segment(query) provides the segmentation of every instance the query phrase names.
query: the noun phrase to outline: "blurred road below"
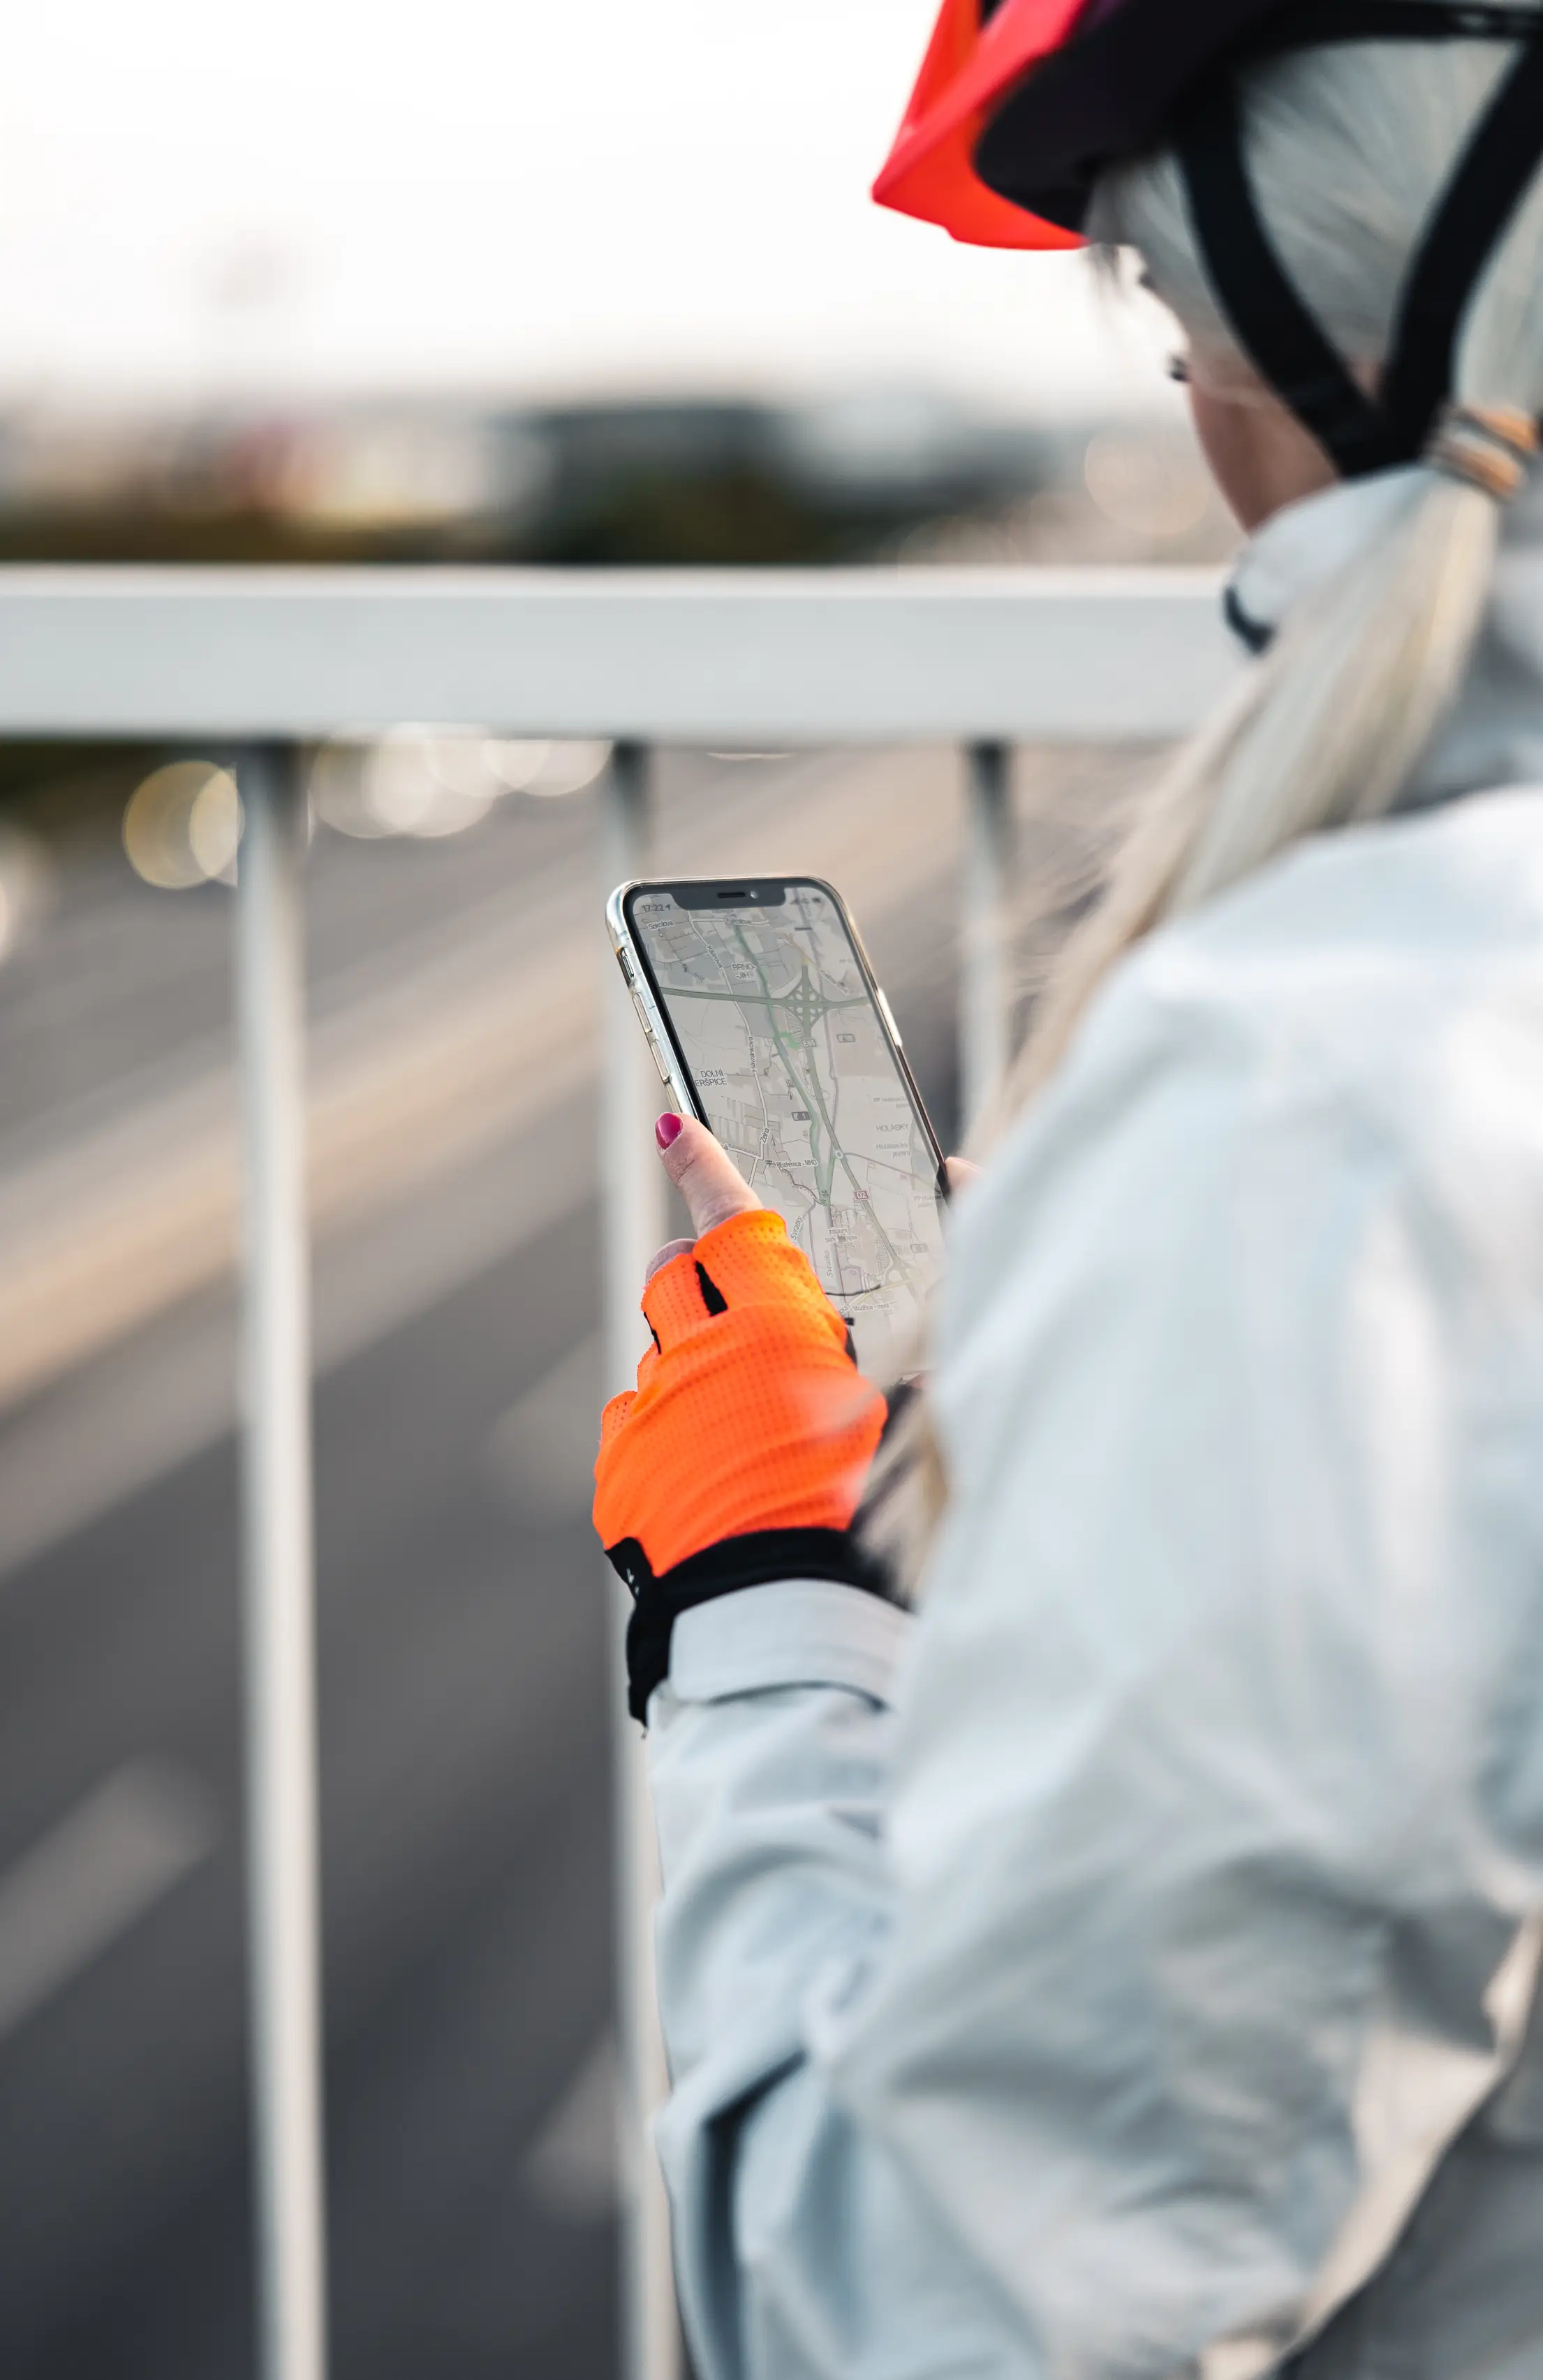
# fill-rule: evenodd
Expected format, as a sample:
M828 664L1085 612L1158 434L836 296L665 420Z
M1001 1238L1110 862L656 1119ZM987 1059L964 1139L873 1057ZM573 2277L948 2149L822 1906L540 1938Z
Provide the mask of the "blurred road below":
M312 868L313 1187L318 1224L318 1439L330 2168L338 2380L605 2380L614 2368L604 1582L585 1512L596 1406L595 1026L604 953L591 795L509 804L454 842L315 844ZM249 2380L250 2366L241 1932L227 893L152 894L105 854L67 870L57 917L0 976L0 2369L26 2380ZM952 993L958 761L930 754L727 760L664 755L658 769L661 870L814 869L840 882L866 931L941 1128L953 1128Z

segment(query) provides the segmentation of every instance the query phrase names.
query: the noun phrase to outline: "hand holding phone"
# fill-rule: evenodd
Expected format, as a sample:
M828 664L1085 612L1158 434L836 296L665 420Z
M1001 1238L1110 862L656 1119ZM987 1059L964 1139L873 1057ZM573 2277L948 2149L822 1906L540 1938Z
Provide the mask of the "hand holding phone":
M864 1369L881 1378L903 1359L941 1253L943 1160L888 1008L844 904L830 885L809 878L630 883L616 890L607 907L613 941L664 1084L676 1108L708 1124L759 1198L782 1215L830 1297L853 1328Z

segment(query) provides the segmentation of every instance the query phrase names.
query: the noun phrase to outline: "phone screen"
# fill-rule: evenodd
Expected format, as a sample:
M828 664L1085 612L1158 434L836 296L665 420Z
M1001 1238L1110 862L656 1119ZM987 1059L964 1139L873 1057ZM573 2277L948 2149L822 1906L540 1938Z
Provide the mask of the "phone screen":
M758 883L755 902L722 898L715 887L642 888L628 900L628 919L706 1120L764 1203L781 1212L832 1301L854 1328L860 1363L880 1377L903 1363L942 1246L939 1159L919 1099L890 1037L838 901L818 882Z

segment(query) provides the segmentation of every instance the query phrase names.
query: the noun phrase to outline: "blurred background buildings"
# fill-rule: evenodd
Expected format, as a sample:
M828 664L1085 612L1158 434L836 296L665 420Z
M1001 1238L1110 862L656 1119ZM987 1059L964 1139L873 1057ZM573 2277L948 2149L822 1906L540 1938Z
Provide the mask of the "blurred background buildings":
M18 406L0 416L0 555L8 560L407 560L585 565L776 565L937 559L1074 562L1211 559L1227 549L1228 530L1181 419L1095 413L1039 420L984 412L920 382L838 390L795 403L681 396L535 407L421 397L207 409Z

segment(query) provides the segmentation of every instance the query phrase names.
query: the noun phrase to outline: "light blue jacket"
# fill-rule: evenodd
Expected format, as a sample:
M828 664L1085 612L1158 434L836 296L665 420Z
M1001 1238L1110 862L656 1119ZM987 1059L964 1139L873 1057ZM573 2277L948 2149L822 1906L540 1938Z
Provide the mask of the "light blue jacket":
M1543 1930L1543 792L1510 790L1315 842L1137 952L1104 992L1059 1080L962 1204L953 1237L934 1391L954 1491L917 1618L826 1583L759 1587L686 1614L650 1714L650 1757L663 1864L659 1985L674 2090L658 2133L674 2204L681 2296L701 2380L1253 2380L1299 2351L1315 2380L1537 2380L1543 2374L1543 2043L1533 2017Z

